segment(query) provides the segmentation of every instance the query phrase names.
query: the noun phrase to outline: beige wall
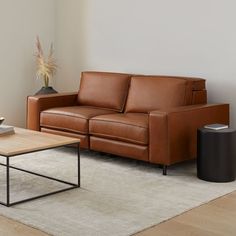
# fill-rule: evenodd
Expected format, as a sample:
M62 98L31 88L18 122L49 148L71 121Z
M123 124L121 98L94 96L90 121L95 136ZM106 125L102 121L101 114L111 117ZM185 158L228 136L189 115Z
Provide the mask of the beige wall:
M36 34L40 35L44 46L49 46L49 43L55 39L57 60L59 65L55 87L60 91L74 91L78 89L80 72L86 70L120 71L136 73L198 76L206 78L210 102L230 102L231 106L232 123L236 126L236 104L235 100L236 78L235 66L236 62L236 35L235 26L236 16L235 12L236 4L234 0L202 0L196 1L190 0L78 0L0 0L0 26L1 30L0 43L0 67L1 75L0 82L0 116L6 116L8 123L21 126L25 125L25 104L26 96L35 92L41 87L40 81L35 82L34 43Z
M54 0L0 0L0 75L0 116L6 117L6 123L19 126L25 126L26 100L27 95L33 94L42 86L41 81L35 81L35 69L34 56L35 48L34 46L36 35L39 35L44 45L49 47L51 41L54 41L55 31L55 9Z
M57 76L56 84L57 88L61 91L74 91L78 90L80 73L84 66L84 62L86 57L85 44L85 39L86 35L84 34L86 15L87 9L86 11L87 4L86 0L57 0L56 5L56 48L57 58L59 66Z
M62 64L57 86L62 90L73 90L77 87L80 70L94 70L117 71L140 73L198 76L206 78L210 102L226 102L231 103L232 124L236 125L236 98L235 94L236 86L236 32L235 28L236 16L235 12L236 6L236 0L180 0L176 1L170 0L63 0L57 0L57 47Z

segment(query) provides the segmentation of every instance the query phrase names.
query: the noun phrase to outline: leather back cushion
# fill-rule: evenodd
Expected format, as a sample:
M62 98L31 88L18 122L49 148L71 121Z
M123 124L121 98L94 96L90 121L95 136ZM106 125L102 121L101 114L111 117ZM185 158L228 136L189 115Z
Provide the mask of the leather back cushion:
M170 107L175 107L180 106L187 105L186 99L189 95L189 90L190 86L188 86L188 82L186 79L178 78L155 76L136 76L131 78L131 83L128 96L125 112L147 112L160 109L164 109Z
M128 92L130 81L131 76L127 74L114 73L104 72L83 72L82 74L79 93L78 96L78 101L79 105L83 105L104 108L109 109L117 111L123 111Z

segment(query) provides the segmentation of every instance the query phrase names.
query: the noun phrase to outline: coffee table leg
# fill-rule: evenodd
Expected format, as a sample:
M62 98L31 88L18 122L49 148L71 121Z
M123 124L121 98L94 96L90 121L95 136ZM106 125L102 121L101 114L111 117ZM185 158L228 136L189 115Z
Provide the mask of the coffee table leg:
M6 201L6 205L9 206L10 204L10 170L9 165L10 167L9 162L9 157L6 157L6 185L7 183L6 188L6 194L7 192L6 196L7 194L6 198L7 197Z
M9 207L18 204L41 198L44 197L69 190L80 187L80 146L78 143L77 150L77 168L78 178L77 176L78 183L72 183L55 178L37 173L23 169L12 166L10 166L10 157L7 157L6 155L6 164L0 163L0 165L5 166L6 168L6 202L1 202L0 200L0 204ZM10 203L10 168L24 172L38 176L52 180L62 183L70 185L71 187L66 188L59 190L51 192L41 195L26 199Z
M77 155L78 169L78 187L80 187L80 144L78 144L77 149Z

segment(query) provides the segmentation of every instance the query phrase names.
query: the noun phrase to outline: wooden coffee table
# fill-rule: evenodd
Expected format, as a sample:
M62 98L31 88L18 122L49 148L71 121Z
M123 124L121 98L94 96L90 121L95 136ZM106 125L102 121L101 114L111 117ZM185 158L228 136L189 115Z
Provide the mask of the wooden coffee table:
M1 165L6 167L6 202L0 202L0 204L9 207L21 203L40 198L61 192L80 187L80 151L79 147L80 141L79 139L50 134L24 129L19 128L15 128L15 134L0 136L0 156L6 157L6 164L0 163ZM15 167L10 165L10 159L17 156L25 154L30 153L56 148L67 145L71 145L76 143L77 147L77 157L78 165L76 166L78 173L78 183L72 183L55 178L44 175L23 169ZM10 202L10 169L14 169L45 178L52 180L69 185L69 187L41 195L37 196L14 202Z

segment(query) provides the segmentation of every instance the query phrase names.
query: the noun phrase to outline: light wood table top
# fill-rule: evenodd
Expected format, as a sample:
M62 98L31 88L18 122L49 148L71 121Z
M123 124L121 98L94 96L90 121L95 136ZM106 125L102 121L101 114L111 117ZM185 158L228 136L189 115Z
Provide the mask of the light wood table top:
M54 148L66 145L79 143L80 140L76 138L71 138L62 136L34 131L15 127L15 134L6 135L0 136L0 156L4 156L7 157L24 154L36 151L38 151L46 149Z

